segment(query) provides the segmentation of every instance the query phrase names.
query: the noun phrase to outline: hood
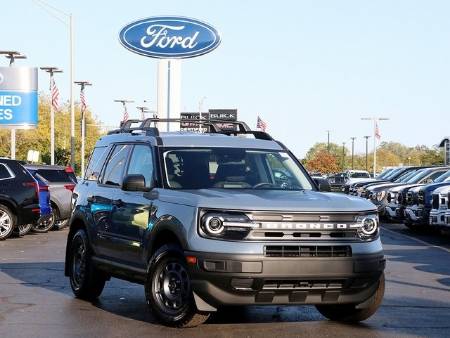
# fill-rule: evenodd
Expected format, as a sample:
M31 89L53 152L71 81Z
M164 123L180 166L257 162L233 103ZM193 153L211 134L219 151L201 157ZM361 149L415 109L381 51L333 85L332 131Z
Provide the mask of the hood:
M403 185L398 185L390 189L389 190L389 191L394 192L399 192L403 190L405 190L416 187L421 186L423 186L423 184L401 184Z
M233 189L216 189L182 190L155 189L159 194L159 199L166 202L186 205L194 207L229 209L242 210L266 210L300 212L353 212L370 210L374 210L375 206L371 202L361 198L338 193L325 193L314 191L258 190L245 189L241 190Z
M430 193L437 189L437 188L450 186L450 182L442 182L438 183L430 184L423 186L422 186L420 190L424 191L426 193Z
M400 183L397 183L387 182L369 186L367 189L370 191L375 192L383 191L384 190L388 190L394 187L399 186L404 184Z
M444 194L450 192L450 186L442 186L438 188L433 191L433 194L438 194L442 193Z
M376 179L372 178L350 178L346 183L346 185L357 184L355 183L360 183L365 182L363 183L368 183L372 182L377 181Z

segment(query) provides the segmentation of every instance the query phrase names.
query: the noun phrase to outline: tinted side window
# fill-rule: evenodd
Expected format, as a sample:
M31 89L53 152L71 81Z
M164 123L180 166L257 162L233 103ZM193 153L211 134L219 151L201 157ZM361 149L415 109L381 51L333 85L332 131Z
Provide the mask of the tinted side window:
M11 176L10 172L8 170L4 164L0 164L0 179L4 179L12 177Z
M143 145L135 145L130 161L128 169L127 174L140 174L144 176L145 180L145 184L147 188L150 188L153 178L153 161L151 149L149 146Z
M123 174L128 155L132 146L130 145L116 145L109 159L107 164L103 175L102 182L104 184L117 186L121 186L123 177Z
M101 170L108 154L107 147L99 147L94 149L90 158L88 166L85 173L85 179L95 181L99 178Z

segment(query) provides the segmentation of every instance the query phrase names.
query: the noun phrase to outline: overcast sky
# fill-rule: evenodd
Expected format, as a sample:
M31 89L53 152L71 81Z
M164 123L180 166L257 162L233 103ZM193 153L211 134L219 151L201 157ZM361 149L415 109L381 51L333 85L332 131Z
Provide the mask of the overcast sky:
M148 16L167 15L188 16L208 22L221 32L222 44L212 53L182 62L182 110L197 111L200 98L206 96L204 108L238 108L240 118L255 126L257 114L268 123L268 131L287 145L300 157L317 141L326 141L326 130L330 128L332 142L350 144L350 137L357 136L356 151L364 152L364 136L372 133L371 122L359 120L363 116L384 116L392 120L380 123L382 139L413 145L419 144L434 145L449 133L450 111L450 1L383 1L287 0L269 1L219 0L124 1L48 0L49 4L73 13L75 22L76 80L90 80L94 85L86 90L88 104L101 121L108 125L117 125L122 115L121 107L112 99L124 97L134 99L140 104L147 98L152 109L156 108L156 60L134 54L123 48L118 41L118 30L131 21ZM66 72L56 77L62 98L67 100L69 83L68 32L66 27L30 0L2 1L0 49L16 49L28 55L29 59L16 64L35 66L59 66ZM40 73L40 90L47 90L48 74ZM130 110L132 117L139 117L133 105ZM8 64L5 58L0 64Z

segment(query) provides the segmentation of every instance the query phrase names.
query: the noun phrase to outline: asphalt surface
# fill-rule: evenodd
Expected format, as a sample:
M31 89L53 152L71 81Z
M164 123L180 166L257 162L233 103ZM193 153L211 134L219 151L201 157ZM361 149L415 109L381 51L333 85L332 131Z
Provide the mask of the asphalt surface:
M323 318L312 306L294 307L248 307L228 310L214 316L204 325L190 329L173 329L159 325L152 316L145 303L143 287L115 279L110 280L96 304L74 299L68 281L63 272L63 265L67 230L45 234L33 234L23 237L0 242L0 337L46 337L194 337L297 337L301 336L384 337L450 337L450 238L437 235L419 235L412 233L401 225L385 225L382 231L382 239L388 261L386 273L386 295L382 306L374 316L360 325L347 325L331 322Z

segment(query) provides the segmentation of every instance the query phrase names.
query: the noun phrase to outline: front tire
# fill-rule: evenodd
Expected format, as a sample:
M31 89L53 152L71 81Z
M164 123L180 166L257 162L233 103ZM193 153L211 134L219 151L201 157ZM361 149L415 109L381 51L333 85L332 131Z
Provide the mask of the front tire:
M14 214L9 208L4 205L0 204L0 240L4 240L11 236L15 227L16 222L16 218Z
M209 316L209 312L201 312L197 310L192 291L186 262L183 253L180 248L174 245L164 245L157 250L150 261L147 274L147 280L145 284L145 291L147 303L150 308L157 319L165 325L177 327L195 327L205 322Z
M357 307L358 304L350 304L328 305L317 305L316 307L319 312L324 316L329 319L333 321L346 322L353 323L363 321L367 319L373 315L381 305L384 294L385 288L385 278L383 273L379 281L378 287L373 296L372 297L372 301L367 307L359 309Z
M92 261L92 256L91 251L86 233L84 230L80 229L75 234L71 242L70 253L70 270L69 274L71 287L74 294L77 298L88 300L93 300L100 296L105 285L106 279L103 273L94 267Z

